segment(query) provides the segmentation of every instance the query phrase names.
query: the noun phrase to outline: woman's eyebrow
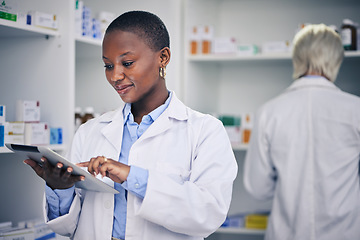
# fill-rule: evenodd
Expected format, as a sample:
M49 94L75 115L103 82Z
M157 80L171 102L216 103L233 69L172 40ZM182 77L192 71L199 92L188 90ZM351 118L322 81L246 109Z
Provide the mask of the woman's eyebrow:
M131 53L130 51L127 52L122 54L117 57L121 57L120 58L125 56ZM103 59L109 59L107 57L103 56Z

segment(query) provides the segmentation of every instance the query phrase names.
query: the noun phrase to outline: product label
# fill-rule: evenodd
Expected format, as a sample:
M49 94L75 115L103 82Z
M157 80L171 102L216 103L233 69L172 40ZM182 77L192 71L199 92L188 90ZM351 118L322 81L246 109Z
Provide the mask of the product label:
M17 15L15 9L16 1L2 0L0 0L0 18L12 21L17 21Z
M343 46L350 46L351 44L351 30L349 29L344 29L341 31L341 35L342 41Z

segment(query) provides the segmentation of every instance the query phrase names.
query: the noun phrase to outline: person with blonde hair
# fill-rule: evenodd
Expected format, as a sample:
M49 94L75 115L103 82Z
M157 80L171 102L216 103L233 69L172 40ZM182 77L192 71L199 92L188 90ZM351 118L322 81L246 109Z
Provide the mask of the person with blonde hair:
M259 199L273 199L272 207L265 236L265 239L288 240L302 239L311 240L330 240L347 239L352 240L360 238L360 190L359 167L360 145L360 97L345 92L339 89L334 83L343 60L344 54L340 36L331 28L323 24L307 25L294 36L293 49L293 77L295 81L281 94L263 105L256 114L254 127L245 161L244 172L244 186L250 194Z

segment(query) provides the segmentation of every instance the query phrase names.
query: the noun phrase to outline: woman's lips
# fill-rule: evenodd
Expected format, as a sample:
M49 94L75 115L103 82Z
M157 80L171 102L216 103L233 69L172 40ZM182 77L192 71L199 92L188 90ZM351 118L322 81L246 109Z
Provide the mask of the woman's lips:
M125 85L115 86L115 90L121 95L125 94L130 91L133 86L133 84L129 84Z

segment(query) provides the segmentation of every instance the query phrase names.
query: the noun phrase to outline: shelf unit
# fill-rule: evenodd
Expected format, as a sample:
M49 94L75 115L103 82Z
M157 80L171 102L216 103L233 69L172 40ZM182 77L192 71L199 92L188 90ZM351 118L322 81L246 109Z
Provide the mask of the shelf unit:
M240 228L228 227L223 227L221 228L220 228L215 232L219 233L236 234L256 235L260 235L261 236L265 234L265 230L251 229Z
M269 61L284 60L291 60L291 53L287 52L283 52L285 53L262 54L258 54L250 56L244 56L233 54L217 54L200 55L202 54L194 55L188 55L187 59L191 62L219 62L217 63L244 61L261 61L265 60ZM360 57L360 51L345 51L345 58L355 58Z
M221 0L184 0L184 58L183 97L185 104L196 110L216 115L221 114L237 115L250 112L254 113L265 102L275 97L287 88L292 82L292 68L291 53L260 54L252 56L240 56L236 54L227 54L191 55L188 40L191 27L198 25L213 25L215 37L234 37L238 43L262 45L266 41L291 41L299 24L306 23L317 23L334 24L340 27L342 19L349 18L356 22L360 22L360 3L354 0L349 0L341 3L335 0L328 0L325 7L323 3L306 0L301 2L274 0L243 1ZM246 153L246 148L233 146L234 151L239 167L238 177L235 181L229 214L270 209L272 202L255 200L246 191L243 185L243 164ZM341 89L360 96L360 85L357 80L360 58L360 51L345 52L345 58L337 79L336 83ZM214 235L209 236L208 240L263 239L264 231L259 231L253 236L245 229L219 228Z
M21 35L22 36L26 35L26 31L29 36L38 34L48 36L58 36L61 34L56 30L49 29L33 26L31 25L21 24L18 22L9 21L9 20L0 19L0 28L7 28L7 37L13 37ZM3 31L3 29L0 30L1 31Z
M86 43L91 45L100 46L102 45L102 40L98 39L94 39L89 37L77 36L76 35L75 40L78 42Z
M75 0L38 0L30 1L20 0L17 4L20 11L25 13L30 10L37 10L43 12L56 14L59 21L59 27L57 31L45 29L0 19L0 53L2 60L0 67L1 76L0 103L6 105L6 121L15 121L15 103L17 99L32 100L39 100L41 105L41 121L47 122L51 126L63 128L64 145L48 145L52 149L65 153L70 145L74 131L74 107L83 102L85 106L96 106L99 113L119 107L121 100L106 82L101 54L101 40L95 40L88 38L76 36L74 32ZM1 184L0 190L3 194L0 221L19 221L38 217L42 217L42 203L44 183L30 168L26 166L9 151L4 147L0 147L0 159L4 173L1 177L1 182L10 182L10 184ZM125 4L121 1L104 0L100 2L95 0L84 0L85 5L93 9L93 16L97 16L99 10L112 12L118 15L128 10L140 9L151 11L160 16L166 24L172 36L181 36L180 1L174 0L166 1L160 0L148 1L137 1ZM168 85L170 89L179 90L181 54L174 55L168 70ZM173 52L180 52L181 41L174 41L171 47Z
M106 0L102 1L84 0L85 4L95 10L99 9L119 14L128 10L139 9L152 11L163 19L168 28L171 38L172 59L168 67L167 84L189 106L202 112L232 114L255 111L261 104L278 94L290 84L292 68L289 53L273 55L258 55L249 57L232 55L213 56L188 56L188 30L191 26L201 24L210 24L214 26L216 36L230 36L235 37L245 43L261 44L261 40L278 40L291 38L297 25L306 22L334 24L339 25L345 17L360 23L360 3L355 0L329 0L325 6L321 3L306 0L299 2L286 2L279 0L237 1L229 0L171 0L137 1L127 2ZM121 103L113 90L104 83L105 79L101 55L101 41L75 36L73 23L75 0L41 0L27 1L23 0L18 3L20 10L36 10L54 13L59 17L59 31L18 24L7 20L0 19L0 54L2 61L0 68L1 76L0 103L7 106L7 121L14 121L16 99L41 100L41 120L64 129L64 146L49 146L59 151L66 151L72 139L74 128L74 106L95 106L98 113L115 108ZM0 147L0 160L3 164L2 182L12 182L0 187L0 191L6 195L0 210L1 214L0 220L18 221L42 215L41 204L43 193L43 182L25 165L13 158L13 154ZM271 207L271 202L256 201L249 197L242 187L242 164L246 151L246 146L232 146L239 164L239 174L235 183L230 213L255 210ZM346 58L338 78L344 90L360 95L360 87L357 81L360 52L346 52ZM220 228L216 234L236 235L253 234L261 238L263 232ZM12 172L15 167L19 173L15 176Z
M0 67L1 76L0 103L6 105L6 121L15 121L16 100L20 99L25 100L40 100L41 122L47 122L50 127L63 127L63 145L48 145L56 151L65 152L71 141L74 129L74 55L73 26L70 22L74 15L73 10L74 2L70 0L35 0L33 1L17 1L19 12L26 12L30 10L37 10L42 12L53 13L59 16L70 16L68 17L59 17L59 30L54 30L20 24L16 22L0 19L0 53L2 60ZM44 182L27 166L15 155L4 147L0 147L0 160L2 164L3 173L1 177L1 181L0 190L3 193L0 221L11 221L15 223L26 219L38 218L42 216L41 204L44 190Z

